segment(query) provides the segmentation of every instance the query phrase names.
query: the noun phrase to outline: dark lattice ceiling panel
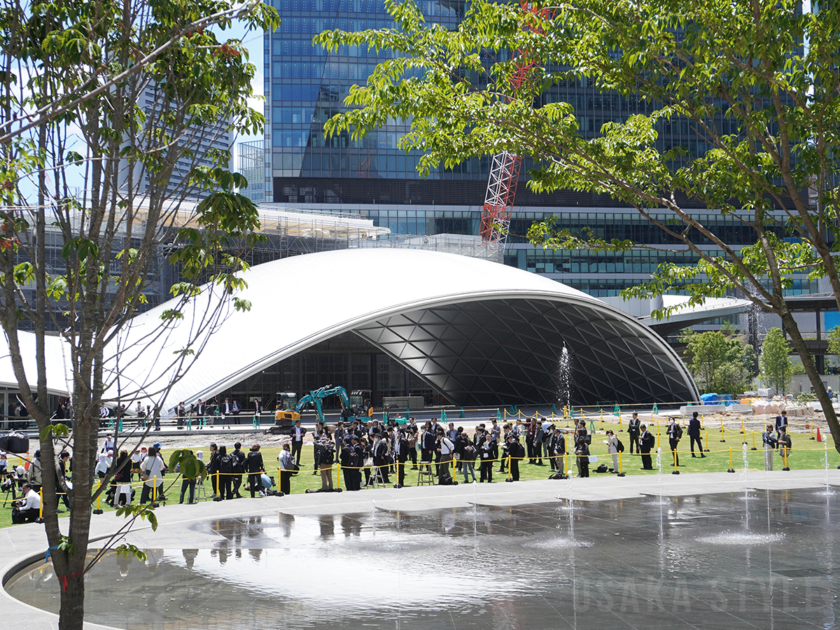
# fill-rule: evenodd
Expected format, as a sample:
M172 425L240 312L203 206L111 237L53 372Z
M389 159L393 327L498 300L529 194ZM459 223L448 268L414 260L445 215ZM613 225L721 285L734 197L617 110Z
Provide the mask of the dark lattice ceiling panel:
M631 319L611 311L557 301L530 299L488 299L415 310L389 316L360 326L353 331L404 364L454 403L461 405L493 405L519 403L553 403L559 400L559 362L564 344L571 355L572 369L571 403L576 404L594 404L607 401L635 402L678 401L697 398L696 388L679 360L661 339Z

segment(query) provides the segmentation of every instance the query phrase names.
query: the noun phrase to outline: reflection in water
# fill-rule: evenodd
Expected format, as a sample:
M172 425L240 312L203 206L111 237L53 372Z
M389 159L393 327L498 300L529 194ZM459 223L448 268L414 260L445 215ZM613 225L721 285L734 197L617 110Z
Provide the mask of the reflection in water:
M109 553L86 580L88 621L131 630L155 630L173 627L242 630L274 627L331 630L341 627L417 630L642 627L715 627L808 627L809 619L823 628L836 628L838 584L833 560L839 532L826 517L824 497L805 491L787 493L770 491L764 501L743 501L742 495L693 497L653 507L642 499L595 503L576 500L574 510L560 510L561 504L499 508L480 506L410 514L378 509L374 525L371 513L335 516L271 516L205 521L192 529L218 537L209 549L148 549L145 563ZM39 607L56 611L58 587L50 565L39 565L7 586L12 595ZM750 532L744 531L744 503L754 510ZM761 544L745 536L780 537L777 541Z

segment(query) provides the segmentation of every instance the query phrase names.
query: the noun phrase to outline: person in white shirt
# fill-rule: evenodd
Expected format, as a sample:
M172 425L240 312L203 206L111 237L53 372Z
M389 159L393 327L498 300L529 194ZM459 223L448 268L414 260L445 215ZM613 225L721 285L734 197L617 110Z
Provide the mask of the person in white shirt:
M618 473L619 471L618 439L612 430L606 430L607 439L605 442L609 456L611 455L613 463L613 472Z
M440 454L440 460L437 468L438 476L441 477L449 476L450 470L450 463L453 458L454 444L450 438L445 433L442 427L438 427L438 446L437 450Z
M98 462L95 468L95 473L99 479L103 479L109 471L112 461L112 456L111 458L112 451L109 451L105 453L100 453L98 458Z
M166 467L155 446L148 449L148 454L141 464L141 471L147 478L143 485L140 502L141 505L148 501L156 484L157 488L156 499L163 496L163 473Z
M111 433L107 433L106 435L104 444L100 452L105 453L109 451L115 451L115 439Z
M17 502L18 512L15 520L17 523L34 522L39 518L41 503L41 498L34 490L29 482L23 484L22 490L24 494L23 498Z
M110 410L106 407L104 403L101 403L99 411L100 421L100 428L102 428L105 420L110 416Z

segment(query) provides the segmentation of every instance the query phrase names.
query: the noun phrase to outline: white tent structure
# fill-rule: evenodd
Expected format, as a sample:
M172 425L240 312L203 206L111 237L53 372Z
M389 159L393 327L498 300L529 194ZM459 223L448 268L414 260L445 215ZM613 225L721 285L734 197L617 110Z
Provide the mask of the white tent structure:
M570 287L521 270L482 260L438 252L392 249L349 249L288 258L252 267L245 276L249 287L240 294L253 304L250 312L239 312L228 306L207 324L205 314L217 300L209 289L184 310L185 318L163 326L161 315L174 304L166 303L134 318L111 351L108 368L117 371L122 401L149 400L160 402L156 394L169 382L179 361L190 368L162 401L162 409L171 410L180 400L189 403L209 397L278 362L341 333L354 332L401 363L457 405L544 403L557 402L559 357L565 345L572 358L572 403L589 404L606 401L641 402L697 400L700 395L688 371L677 355L657 334L622 312ZM60 342L50 343L50 389L66 391ZM14 385L10 367L0 358L0 384ZM373 290L359 293L360 278ZM110 399L117 399L116 384L107 392ZM195 354L179 352L188 346Z

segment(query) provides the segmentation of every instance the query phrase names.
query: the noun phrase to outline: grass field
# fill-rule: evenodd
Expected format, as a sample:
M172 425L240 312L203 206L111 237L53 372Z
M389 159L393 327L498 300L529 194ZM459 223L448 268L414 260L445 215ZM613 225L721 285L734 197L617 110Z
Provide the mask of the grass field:
M692 458L689 452L689 440L687 436L681 440L679 449L681 474L708 472L724 472L730 468L730 448L732 453L732 468L739 473L744 471L743 444L745 437L750 450L753 445L753 435L749 430L745 436L736 431L725 431L725 442L721 442L721 432L708 433L709 443L704 440L704 447L710 449L705 458ZM810 440L808 434L792 433L793 448L787 464L792 469L824 469L826 450L823 443ZM301 472L290 480L292 494L304 493L308 489L320 489L320 475L312 475L313 451L312 446L304 446ZM647 471L642 470L639 456L629 454L629 442L625 432L617 433L627 450L622 456L622 469L628 475L657 475L659 470ZM531 465L525 460L520 466L520 481L546 479L551 472L547 460L543 460L543 466ZM612 458L606 454L605 436L598 423L599 430L592 438L591 453L599 457L599 462L612 468ZM278 461L279 447L268 447L261 450L269 474L279 483ZM761 448L761 435L757 433L755 437L757 451L747 450L747 458L749 470L764 470L763 452ZM670 453L662 452L662 467L664 475L673 472L673 459ZM7 505L0 508L0 527L11 526L11 511ZM835 468L840 464L840 457L830 444L827 450L829 467ZM180 491L180 482L166 492L169 502L177 502ZM405 478L406 486L417 485L417 471L408 469ZM660 444L665 452L669 447L663 426L661 426ZM783 467L782 457L774 455L774 469L779 470ZM333 471L333 482L344 486L344 481ZM176 479L174 473L166 476L166 488ZM504 476L494 472L494 482L504 482ZM603 429L617 430L619 426L603 423ZM208 497L212 494L210 481L206 480L205 485ZM173 449L163 449L163 454L167 461ZM209 450L209 439L204 448L206 454ZM16 465L17 461L10 457L10 465ZM102 502L102 510L112 510ZM593 464L589 466L591 471L599 464ZM567 461L570 467L573 458L569 457ZM592 473L592 477L607 476ZM463 477L457 474L456 479L462 481ZM391 476L392 483L396 482L395 476ZM213 437L221 445L219 437ZM498 471L498 462L493 468ZM243 496L250 495L242 491Z

